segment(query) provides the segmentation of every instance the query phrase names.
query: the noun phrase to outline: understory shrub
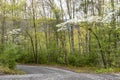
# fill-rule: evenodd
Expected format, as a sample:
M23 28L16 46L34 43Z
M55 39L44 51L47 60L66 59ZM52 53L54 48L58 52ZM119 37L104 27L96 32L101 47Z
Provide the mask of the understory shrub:
M17 48L16 50L17 47L15 45L11 44L7 45L6 46L3 53L1 54L0 55L0 66L4 66L9 68L14 69L16 65L17 53Z
M91 54L93 53L89 54L82 55L77 53L76 53L74 54L69 54L68 59L69 64L73 66L92 66L97 65L97 61L98 63L97 59L97 55L95 54Z
M18 63L34 63L34 58L33 54L29 53L22 52L24 53L20 53L20 55L18 59L17 60Z
M41 64L46 64L48 62L47 58L47 54L46 50L42 49L40 52L39 50L40 54L39 52L38 63Z

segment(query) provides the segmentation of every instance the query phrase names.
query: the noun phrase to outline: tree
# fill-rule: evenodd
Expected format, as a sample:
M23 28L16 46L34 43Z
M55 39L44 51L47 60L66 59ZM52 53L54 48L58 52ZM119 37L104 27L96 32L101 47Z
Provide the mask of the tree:
M1 10L2 15L0 16L2 16L2 20L1 25L2 23L1 30L1 46L2 44L1 49L1 53L5 52L4 51L5 43L5 36L6 30L5 26L6 22L6 8L7 4L6 6L6 0L5 1L1 1L2 5L1 6L2 12Z

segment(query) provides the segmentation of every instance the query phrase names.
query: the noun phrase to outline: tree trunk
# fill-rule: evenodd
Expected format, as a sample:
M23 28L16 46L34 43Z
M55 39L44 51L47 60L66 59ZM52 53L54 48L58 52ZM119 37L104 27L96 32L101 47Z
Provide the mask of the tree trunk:
M1 53L4 53L5 43L5 37L6 29L5 31L6 27L5 29L6 19L6 14L5 7L6 9L6 4L4 4L3 9L2 16L2 20L1 33L1 46L2 44L1 49ZM6 0L5 1L6 3Z
M104 67L105 68L107 68L107 62L106 62L104 53L102 49L102 47L100 41L98 37L94 32L93 30L89 28L89 31L91 31L95 37L99 46L101 56Z
M32 1L32 17L33 23L34 33L35 45L35 52L36 56L35 61L36 65L38 62L38 48L37 35L37 28L35 20L36 20L35 17L35 9L34 5L35 5L33 0Z

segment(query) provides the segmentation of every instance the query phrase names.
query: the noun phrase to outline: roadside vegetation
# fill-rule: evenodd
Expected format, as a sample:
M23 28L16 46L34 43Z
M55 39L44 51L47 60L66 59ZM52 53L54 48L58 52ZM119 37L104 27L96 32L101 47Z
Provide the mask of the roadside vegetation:
M1 65L0 70L0 75L4 75L8 74L11 75L9 74L17 75L17 74L21 75L25 74L25 72L14 69L11 69L7 67L2 67Z
M95 72L99 73L104 72L118 72L120 71L119 66L120 68L120 1L118 0L56 0L42 0L0 0L0 64L1 72L5 73L9 73L16 74L16 72L15 68L17 63L26 64L43 64L41 65L49 64L53 65L52 64L68 66L66 69L71 69L76 72ZM71 66L73 67L68 67Z

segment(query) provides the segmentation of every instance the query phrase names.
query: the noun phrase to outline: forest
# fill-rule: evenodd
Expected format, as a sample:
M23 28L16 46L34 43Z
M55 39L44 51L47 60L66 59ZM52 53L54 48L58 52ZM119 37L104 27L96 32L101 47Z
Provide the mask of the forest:
M10 68L10 69L14 69L17 63L28 64L52 64L69 65L79 67L84 67L86 66L104 68L119 68L120 66L120 0L0 0L0 66L4 66Z

